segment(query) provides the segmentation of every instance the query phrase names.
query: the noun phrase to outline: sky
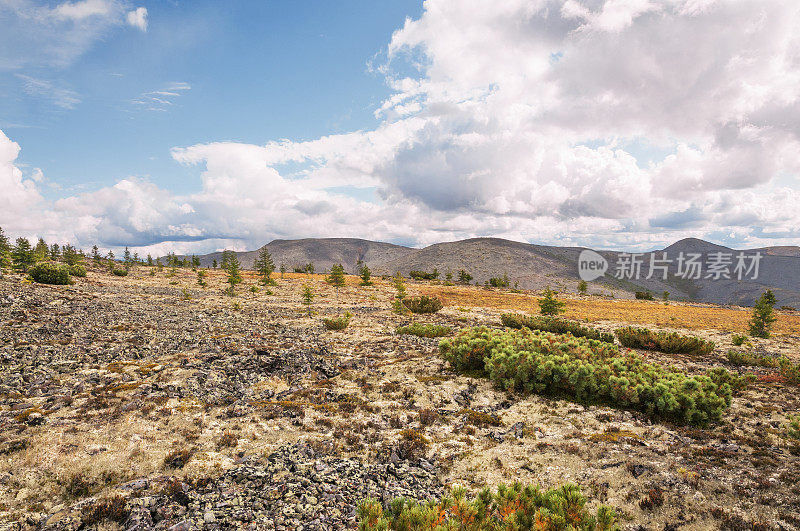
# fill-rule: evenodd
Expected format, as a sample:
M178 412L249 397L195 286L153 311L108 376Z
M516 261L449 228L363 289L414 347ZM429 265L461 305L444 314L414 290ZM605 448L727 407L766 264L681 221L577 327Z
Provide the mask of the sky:
M800 31L800 2L783 0L495 0L230 2L106 0L53 1L0 0L0 227L9 235L118 250L127 245L141 254L202 253L225 249L250 250L277 238L356 237L416 246L485 235L533 243L647 251L664 247L683 237L698 237L737 248L800 244Z

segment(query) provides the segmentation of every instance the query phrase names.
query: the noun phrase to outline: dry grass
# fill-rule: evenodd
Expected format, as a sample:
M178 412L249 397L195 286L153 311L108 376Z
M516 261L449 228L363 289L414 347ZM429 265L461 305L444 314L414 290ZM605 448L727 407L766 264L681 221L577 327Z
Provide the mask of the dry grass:
M749 308L736 309L672 302L667 305L659 301L617 300L609 300L590 298L565 298L567 318L590 321L612 321L677 328L694 329L713 329L725 332L736 332L743 333L747 331L750 312ZM438 296L448 306L461 306L480 307L538 313L538 296L530 294L517 294L500 291L478 289L467 287L424 286L419 289L422 294ZM777 312L778 319L773 328L774 334L797 334L800 329L800 315Z

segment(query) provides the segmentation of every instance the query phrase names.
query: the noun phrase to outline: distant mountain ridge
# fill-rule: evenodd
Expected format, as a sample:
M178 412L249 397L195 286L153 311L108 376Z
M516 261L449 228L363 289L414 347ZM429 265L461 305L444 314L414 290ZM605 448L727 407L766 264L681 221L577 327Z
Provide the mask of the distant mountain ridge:
M493 277L508 276L512 283L526 289L540 289L547 286L562 290L575 291L579 280L577 267L578 257L585 248L537 245L496 238L475 238L434 244L420 249L393 244L354 238L309 238L293 240L274 240L266 245L277 267L285 265L288 271L313 263L317 272L329 271L332 265L341 263L349 273L357 273L361 263L368 265L375 275L392 275L399 271L407 276L410 270L439 271L441 280L449 271L457 278L459 269L464 269L474 277L472 281L482 283ZM598 251L609 263L609 269L605 276L590 283L590 292L612 293L616 296L630 296L634 291L648 290L658 295L669 290L671 298L724 304L751 305L764 290L773 289L779 306L800 308L800 246L781 246L744 250L737 250L695 238L686 238L660 250L642 254L642 275L637 279L615 279L616 266L623 255L620 251ZM758 278L737 280L733 273L730 279L684 279L679 276L676 260L680 254L699 253L705 263L715 253L735 255L742 252L750 256L757 252L761 254ZM666 281L656 274L650 279L646 278L651 257L661 258L664 252L671 260ZM259 250L236 253L244 268L252 269ZM220 264L222 252L199 256L201 265L209 268L215 259Z

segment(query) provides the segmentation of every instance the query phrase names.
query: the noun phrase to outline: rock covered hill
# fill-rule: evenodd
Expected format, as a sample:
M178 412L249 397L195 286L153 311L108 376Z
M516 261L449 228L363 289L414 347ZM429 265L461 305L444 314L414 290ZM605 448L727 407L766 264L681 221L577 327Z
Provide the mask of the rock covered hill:
M508 276L512 283L526 289L539 289L549 286L562 290L575 291L579 279L577 267L578 257L584 248L535 245L496 238L475 238L435 244L419 249L387 243L351 238L310 238L294 240L275 240L266 245L278 267L285 265L289 271L313 262L316 272L328 271L333 264L342 263L348 272L356 273L361 262L367 264L375 274L391 275L400 272L407 276L410 270L439 271L441 280L448 271L456 277L461 268L473 275L473 282L482 283L492 277ZM671 298L726 304L751 305L766 288L775 291L779 306L800 308L800 247L792 246L770 247L740 251L698 239L686 238L663 249L641 255L641 272L638 278L615 278L618 264L625 258L620 251L598 251L610 263L606 275L590 283L590 292L629 296L635 291L648 290L659 296L669 290ZM758 251L761 255L757 279L751 274L739 280L734 273L736 257L742 251L748 259ZM704 265L700 279L681 277L677 261L682 252L685 257L695 252ZM729 278L707 278L707 264L717 253L730 257ZM663 258L665 252L670 261L666 281L658 271L647 280L651 255L658 259ZM237 253L243 267L252 269L258 250ZM201 266L210 267L214 260L221 261L221 252L200 256Z

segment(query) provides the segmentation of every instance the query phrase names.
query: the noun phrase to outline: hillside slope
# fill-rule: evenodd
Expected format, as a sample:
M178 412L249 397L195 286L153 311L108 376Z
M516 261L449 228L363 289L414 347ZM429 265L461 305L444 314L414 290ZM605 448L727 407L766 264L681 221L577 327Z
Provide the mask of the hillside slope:
M283 264L289 271L313 262L317 272L328 271L333 264L342 263L348 273L356 273L360 262L366 263L376 275L392 275L399 271L407 276L410 270L439 271L441 281L449 271L456 278L461 268L473 275L473 282L483 283L492 277L508 276L511 282L525 289L539 289L549 286L559 290L575 291L579 278L577 268L578 257L583 248L535 245L496 238L477 238L434 244L419 250L394 244L351 238L310 238L294 240L275 240L266 245L277 267ZM589 292L629 297L636 291L649 290L658 296L667 290L672 298L726 304L751 305L765 289L773 289L779 305L800 308L800 248L787 246L764 248L740 251L690 237L653 253L646 253L641 256L641 275L637 278L618 280L615 276L622 253L617 251L600 251L610 265L605 276L590 283ZM705 268L700 279L684 279L679 276L677 260L680 254L698 253L704 265L716 253L735 255L741 251L749 257L759 251L762 255L758 278L718 279L706 278ZM672 262L668 268L668 278L664 281L658 273L647 279L651 257L662 258L664 252ZM237 253L244 268L252 268L258 250ZM201 266L208 267L221 261L221 252L200 256Z

